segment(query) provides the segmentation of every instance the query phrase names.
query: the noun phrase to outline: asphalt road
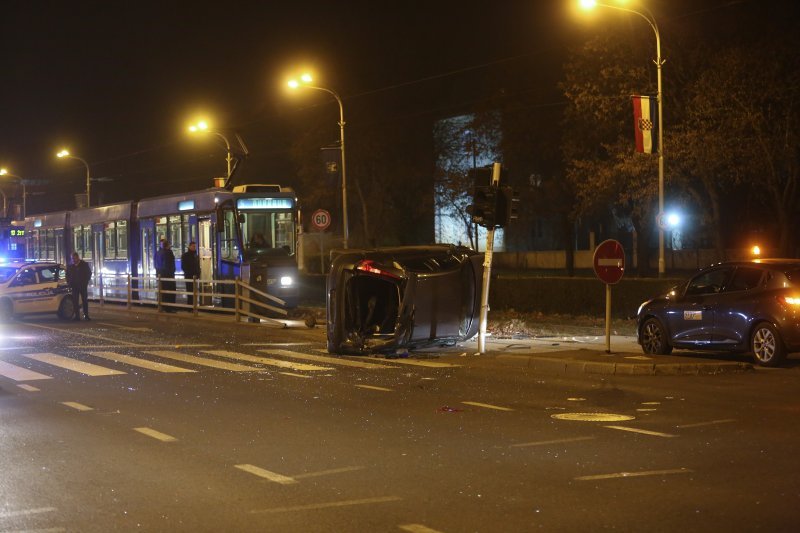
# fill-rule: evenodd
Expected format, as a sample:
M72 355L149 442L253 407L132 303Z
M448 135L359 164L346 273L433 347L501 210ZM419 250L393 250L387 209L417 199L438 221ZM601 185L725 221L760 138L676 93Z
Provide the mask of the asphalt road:
M451 532L624 530L629 531L795 531L800 513L798 434L800 367L793 357L786 368L715 375L649 376L551 373L504 363L501 358L469 355L472 345L413 355L407 359L333 358L324 353L323 329L279 329L170 315L97 309L92 322L62 322L48 317L18 321L0 329L0 531L368 531Z

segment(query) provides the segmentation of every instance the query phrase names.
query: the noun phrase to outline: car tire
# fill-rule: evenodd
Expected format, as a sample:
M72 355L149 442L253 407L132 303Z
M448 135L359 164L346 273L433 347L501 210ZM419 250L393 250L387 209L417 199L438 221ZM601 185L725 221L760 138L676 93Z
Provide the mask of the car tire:
M654 355L669 355L672 351L672 347L668 343L666 330L658 319L654 318L649 318L644 323L641 330L640 337L642 349L644 353Z
M58 317L63 320L71 320L74 316L74 305L71 297L68 296L61 299L57 312Z
M0 321L5 322L11 321L13 318L13 303L8 299L2 299L0 302Z
M761 366L772 367L780 365L785 357L786 352L779 334L774 326L767 322L761 322L756 325L751 335L750 342L750 347L755 363Z

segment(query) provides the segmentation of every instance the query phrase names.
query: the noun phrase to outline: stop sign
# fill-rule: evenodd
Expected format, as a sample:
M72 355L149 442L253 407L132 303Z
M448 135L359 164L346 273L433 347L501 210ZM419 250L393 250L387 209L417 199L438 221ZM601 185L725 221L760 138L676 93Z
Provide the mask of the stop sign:
M621 244L615 240L606 240L599 244L596 249L593 256L593 265L595 273L600 280L607 284L615 284L620 281L624 273L625 263L624 250Z

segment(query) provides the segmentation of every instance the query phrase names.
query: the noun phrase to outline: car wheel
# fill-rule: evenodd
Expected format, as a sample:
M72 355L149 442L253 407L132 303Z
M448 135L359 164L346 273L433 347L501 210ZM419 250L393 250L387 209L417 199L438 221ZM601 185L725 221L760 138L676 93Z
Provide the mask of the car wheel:
M752 332L750 346L755 362L760 365L770 367L779 365L783 360L785 356L785 350L779 335L775 327L767 322L763 322L758 324Z
M13 304L9 299L0 300L0 321L6 322L11 320L13 317Z
M666 332L660 321L654 318L651 318L645 321L641 331L641 345L644 353L656 355L666 355L672 352L672 346L668 345Z
M64 297L61 301L57 313L58 317L63 320L71 320L74 316L74 305L72 299L69 297Z

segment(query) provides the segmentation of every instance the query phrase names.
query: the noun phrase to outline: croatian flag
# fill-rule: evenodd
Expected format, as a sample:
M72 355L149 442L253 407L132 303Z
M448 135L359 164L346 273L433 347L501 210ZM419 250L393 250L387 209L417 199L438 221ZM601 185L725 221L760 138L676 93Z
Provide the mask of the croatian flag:
M657 101L656 97L646 96L637 96L632 96L634 115L634 126L636 145L636 151L642 153L652 153L657 152Z

